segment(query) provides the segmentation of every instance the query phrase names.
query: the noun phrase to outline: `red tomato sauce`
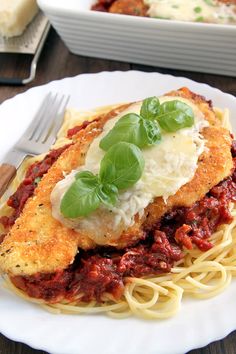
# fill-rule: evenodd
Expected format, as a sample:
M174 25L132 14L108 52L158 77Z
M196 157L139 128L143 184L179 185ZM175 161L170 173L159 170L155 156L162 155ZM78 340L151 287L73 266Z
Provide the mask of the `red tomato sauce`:
M98 0L93 6L92 4L91 10L120 14L123 14L135 16L147 16L148 6L145 5L143 0Z
M116 1L114 0L99 0L93 5L92 5L91 9L95 11L108 12L109 12L109 9L111 5Z
M7 229L13 225L23 209L26 202L28 198L32 196L37 185L40 180L58 158L70 145L66 145L58 149L53 150L48 153L42 161L32 164L27 170L25 178L18 187L15 193L8 199L7 203L13 210L11 216L4 216L0 217L0 223Z
M89 121L85 120L81 125L76 126L72 128L67 131L67 137L70 139L80 131L84 129L89 125L92 123L96 122L99 119L95 119L91 121Z
M138 277L150 274L157 274L170 271L174 261L181 259L182 255L180 247L175 244L171 244L164 233L156 231L148 241L135 247L131 247L121 251L110 248L100 248L86 252L81 249L73 264L64 271L59 271L53 274L39 274L27 277L17 276L11 278L14 285L24 291L31 297L43 299L50 303L54 303L64 299L71 301L78 297L79 294L83 294L81 301L89 302L94 299L101 303L103 294L107 293L111 294L114 298L118 299L122 296L124 288L124 277L129 276L134 276Z
M64 299L72 301L80 296L80 300L87 302L91 300L103 301L103 294L108 293L118 300L122 296L125 283L125 277L138 277L170 272L175 262L184 257L184 248L191 249L195 246L204 252L213 246L209 240L210 235L222 224L229 224L232 220L229 208L229 204L236 201L236 169L234 168L231 175L209 191L204 198L188 208L179 207L164 215L160 222L156 224L152 231L147 232L144 240L140 241L134 246L119 250L109 247L101 247L88 251L79 250L74 262L67 269L50 274L38 274L31 276L16 276L11 278L12 282L31 297L43 299L49 303L54 303ZM38 167L33 165L28 171L27 176L37 176ZM232 143L232 154L236 168L236 142ZM35 175L32 171L36 171Z

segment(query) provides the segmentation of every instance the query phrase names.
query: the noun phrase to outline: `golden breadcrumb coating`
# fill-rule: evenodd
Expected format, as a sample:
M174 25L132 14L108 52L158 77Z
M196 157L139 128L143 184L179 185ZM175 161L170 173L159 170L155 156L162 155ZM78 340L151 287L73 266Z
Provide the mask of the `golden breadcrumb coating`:
M63 178L63 173L67 173L83 164L89 147L94 138L99 135L106 121L125 109L129 105L123 105L100 117L100 119L92 123L88 127L77 134L75 143L64 152L53 165L42 179L35 191L34 196L28 200L22 213L0 246L0 268L5 272L11 275L30 275L38 273L51 273L55 271L64 269L72 263L79 248L87 250L97 246L88 235L79 233L64 226L58 221L52 217L50 195L57 182ZM230 175L233 167L231 152L232 139L228 130L221 127L221 123L214 113L210 103L201 96L195 94L186 88L177 91L173 91L167 95L184 97L195 103L205 116L210 125L202 130L202 134L206 141L207 148L199 158L197 170L192 180L180 188L174 196L169 197L166 204L161 197L155 199L145 210L144 216L140 219L136 214L134 225L123 232L120 238L107 244L119 248L123 248L133 244L145 235L145 231L151 229L166 212L177 206L189 206L204 197L211 188Z

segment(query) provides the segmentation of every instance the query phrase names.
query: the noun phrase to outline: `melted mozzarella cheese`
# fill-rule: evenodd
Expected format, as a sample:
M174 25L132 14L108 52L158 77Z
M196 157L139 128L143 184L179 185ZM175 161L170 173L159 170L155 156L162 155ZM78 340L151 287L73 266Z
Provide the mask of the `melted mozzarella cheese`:
M64 194L73 182L75 174L79 171L88 170L95 174L99 173L100 163L105 153L99 146L101 140L114 126L121 117L128 113L135 113L139 114L142 102L139 102L134 104L120 114L106 123L102 132L91 144L86 157L85 165L72 172L56 185L51 195L52 211L53 216L66 226L74 229L81 233L89 234L92 239L98 244L103 245L107 243L107 240L113 240L119 238L122 232L134 223L134 218L137 213L141 218L148 204L152 202L155 197L163 197L166 201L170 195L174 195L181 187L192 179L196 170L198 158L204 149L204 140L200 133L203 127L208 125L201 111L191 102L185 99L178 97L170 97L166 96L160 98L160 102L171 101L177 99L187 104L192 107L194 114L194 125L190 128L185 128L173 133L168 133L162 132L162 139L160 143L144 149L142 151L145 161L145 166L141 179L131 188L124 191L120 191L117 204L113 207L107 207L103 205L89 216L72 219L64 218L60 211L60 205Z
M236 23L236 5L228 5L220 3L215 0L149 0L145 0L145 2L149 7L148 13L150 17L154 17L168 19L183 21L218 23L226 24L229 23Z

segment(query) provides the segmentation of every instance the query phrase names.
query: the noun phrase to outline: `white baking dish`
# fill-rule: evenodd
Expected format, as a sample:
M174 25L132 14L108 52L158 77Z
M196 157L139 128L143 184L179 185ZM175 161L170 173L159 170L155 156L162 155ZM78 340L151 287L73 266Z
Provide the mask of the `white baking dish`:
M49 18L51 22L71 52L82 55L93 57L104 58L169 68L236 76L236 26L173 21L96 12L89 9L95 0L38 0L39 5Z

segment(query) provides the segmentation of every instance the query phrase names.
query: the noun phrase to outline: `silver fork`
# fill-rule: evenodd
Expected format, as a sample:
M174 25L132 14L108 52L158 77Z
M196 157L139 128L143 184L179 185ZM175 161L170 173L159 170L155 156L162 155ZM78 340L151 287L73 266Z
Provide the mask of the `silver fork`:
M51 145L55 142L57 133L61 126L63 120L65 109L69 100L69 96L49 93L44 99L34 119L21 137L8 153L5 156L3 160L4 162L0 167L0 198L6 190L9 184L14 177L18 168L26 156L34 156L48 151Z

